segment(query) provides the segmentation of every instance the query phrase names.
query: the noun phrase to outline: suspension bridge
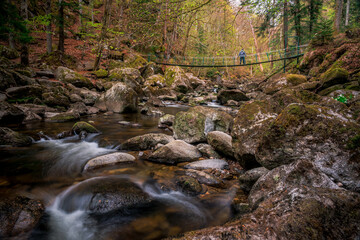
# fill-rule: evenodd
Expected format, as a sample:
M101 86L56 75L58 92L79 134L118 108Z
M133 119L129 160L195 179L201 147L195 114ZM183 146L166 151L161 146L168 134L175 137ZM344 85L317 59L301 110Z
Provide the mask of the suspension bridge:
M248 66L268 63L280 61L284 61L284 66L287 59L294 59L296 58L299 63L299 58L304 55L304 49L309 45L305 45L297 46L289 48L260 53L250 54L246 55L246 64L239 64L239 56L207 57L203 56L201 57L175 56L167 58L154 54L150 54L146 56L149 62L151 61L157 64L162 65L188 67L212 68L217 67L231 67Z

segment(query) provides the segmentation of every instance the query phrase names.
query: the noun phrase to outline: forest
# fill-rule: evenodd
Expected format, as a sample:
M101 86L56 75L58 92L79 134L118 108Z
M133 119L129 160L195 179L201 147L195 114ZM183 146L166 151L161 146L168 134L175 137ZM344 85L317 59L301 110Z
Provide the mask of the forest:
M267 239L360 239L360 0L6 0L2 0L0 8L0 239L19 240L144 240Z

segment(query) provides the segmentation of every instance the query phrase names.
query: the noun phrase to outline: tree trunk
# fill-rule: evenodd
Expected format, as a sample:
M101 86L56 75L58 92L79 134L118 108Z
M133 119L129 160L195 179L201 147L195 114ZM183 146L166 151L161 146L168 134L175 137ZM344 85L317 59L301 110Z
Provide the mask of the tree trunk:
M59 28L58 33L59 37L58 46L58 50L62 55L65 52L64 45L65 36L64 31L64 9L63 0L59 0L59 13L58 11L59 17Z
M300 0L295 0L295 9L294 14L295 30L295 34L297 38L297 40L300 46L301 38L301 24L300 7Z
M311 39L313 31L313 26L315 22L316 18L315 13L315 5L314 1L316 0L310 0L309 9L309 34Z
M168 21L167 23L168 19L168 0L166 0L165 5L164 13L165 17L163 28L163 45L165 49L165 54L164 58L167 59L168 59L168 52L167 35L167 27Z
M100 36L98 48L95 61L94 64L93 70L97 70L100 64L102 53L104 46L104 41L107 31L108 26L110 21L110 17L111 11L112 0L105 0L105 9L103 19L103 23Z
M288 43L288 12L288 0L284 0L283 15L283 27L284 47L285 51L287 51Z
M47 52L49 55L52 51L52 28L51 24L52 20L50 17L49 22L46 26L46 32ZM51 12L51 0L47 0L46 3L46 12L47 16L50 16Z
M8 36L9 44L9 45L11 49L15 49L15 45L14 36L12 32L9 32ZM7 0L8 5L10 6L12 4L11 1L12 0ZM7 17L9 18L9 16ZM9 20L11 19L7 19Z
M186 54L186 50L189 37L191 28L192 28L192 26L195 21L192 20L195 14L194 15L190 15L190 18L188 23L188 27L186 31L185 40L185 41L182 52L185 57Z
M340 32L340 28L342 15L343 4L343 0L336 0L335 16L335 20L334 24L335 26L335 30L338 32Z
M345 26L348 26L349 24L349 16L350 4L350 0L347 0L346 11Z
M82 0L78 0L79 8L79 27L78 31L79 33L83 33L84 32L83 25L83 16L82 18L83 13L82 4Z
M261 62L261 58L260 53L258 46L258 44L254 28L253 27L251 20L251 17L250 16L246 17L248 18L249 22L253 37L255 46L255 51L257 52L258 56L258 62ZM262 64L259 64L259 66L262 73L264 70Z
M21 55L20 53L21 61L21 65L28 66L29 64L29 56L27 43L22 43L21 50ZM28 18L28 7L27 0L21 0L21 17L25 20L29 19Z

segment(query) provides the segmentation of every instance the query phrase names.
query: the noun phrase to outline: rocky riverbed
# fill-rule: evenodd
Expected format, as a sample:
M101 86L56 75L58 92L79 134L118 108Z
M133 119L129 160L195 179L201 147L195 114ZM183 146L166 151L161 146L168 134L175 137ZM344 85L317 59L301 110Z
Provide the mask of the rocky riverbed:
M36 70L19 68L3 57L1 61L0 112L1 158L0 191L4 197L0 202L0 236L15 239L155 239L165 238L188 239L354 239L360 238L360 120L359 115L360 63L350 59L359 59L358 45L344 39L331 46L308 51L298 69L289 74L279 74L267 79L200 79L177 67L161 68L132 53L122 61L112 63L111 68L82 74L64 67ZM220 104L217 108L205 106L215 102Z

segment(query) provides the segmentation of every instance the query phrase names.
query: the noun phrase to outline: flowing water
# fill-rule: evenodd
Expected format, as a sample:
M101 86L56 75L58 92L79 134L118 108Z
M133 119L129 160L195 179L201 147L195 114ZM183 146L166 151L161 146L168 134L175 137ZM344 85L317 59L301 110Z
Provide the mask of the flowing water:
M145 162L137 159L135 164L129 164L112 166L88 173L82 173L83 167L90 158L117 151L119 146L123 141L132 137L152 132L171 134L171 132L157 128L158 119L144 116L139 114L115 114L109 116L99 115L82 119L90 122L100 130L101 134L91 134L84 139L74 136L63 139L55 139L56 134L69 130L74 123L50 123L44 122L20 126L16 130L34 137L35 143L29 147L18 148L6 147L0 147L0 194L4 196L15 194L20 194L35 198L40 199L46 204L46 211L39 224L31 233L30 239L75 239L159 239L167 236L224 222L230 215L230 204L232 197L232 193L226 193L210 199L204 199L188 196L180 191L176 186L175 179L177 174L181 173L181 168ZM172 106L162 109L167 113L173 114L184 109L180 106ZM118 121L128 121L128 125L121 125ZM140 152L129 152L137 158Z

